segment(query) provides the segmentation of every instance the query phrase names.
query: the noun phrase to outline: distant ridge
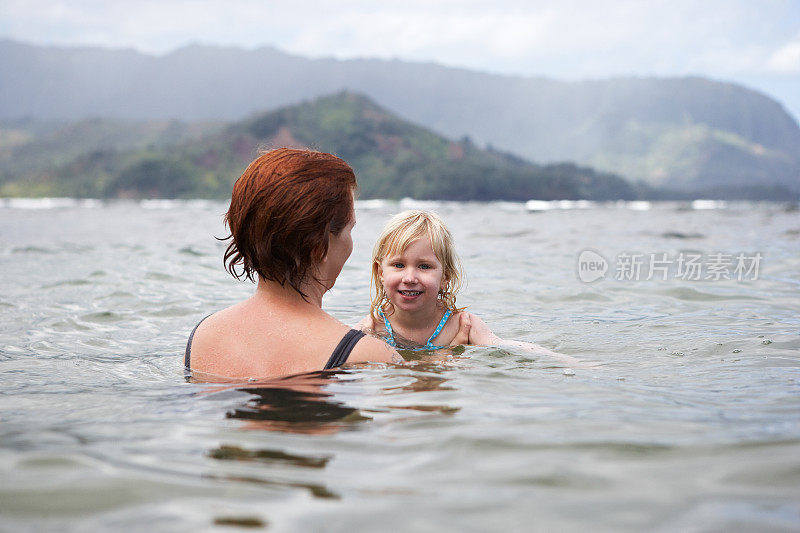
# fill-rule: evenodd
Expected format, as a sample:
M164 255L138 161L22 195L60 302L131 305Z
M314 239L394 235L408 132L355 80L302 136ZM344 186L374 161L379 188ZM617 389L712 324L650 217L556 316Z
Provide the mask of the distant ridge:
M362 198L400 198L409 196L420 199L471 200L588 199L605 200L634 198L638 192L622 178L569 164L539 166L512 155L477 147L467 138L455 142L398 118L364 96L345 92L260 114L228 125L210 124L202 126L173 122L126 122L96 119L68 125L52 133L25 132L23 125L17 131L18 145L0 153L0 196L64 196L142 198L223 198L229 196L233 182L260 150L281 147L311 148L338 154L352 165L359 179L359 193Z
M42 47L0 40L0 118L79 119L94 116L134 119L226 120L242 118L261 109L276 108L345 89L362 93L396 114L454 139L467 135L479 145L492 145L535 161L572 161L682 192L783 186L800 192L800 127L778 103L762 94L737 85L700 78L628 78L574 82L486 74L432 65L398 61L307 59L268 48L253 50L193 45L156 58L128 50Z

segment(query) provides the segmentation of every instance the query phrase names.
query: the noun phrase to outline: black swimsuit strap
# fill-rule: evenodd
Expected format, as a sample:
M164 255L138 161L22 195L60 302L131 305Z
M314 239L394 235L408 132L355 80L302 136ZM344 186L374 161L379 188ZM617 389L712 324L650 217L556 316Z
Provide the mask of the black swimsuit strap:
M333 352L324 368L326 370L338 367L344 364L358 341L365 336L364 332L354 329L352 329L346 333Z
M197 329L202 322L211 315L208 315L202 319L194 328L189 336L185 352L184 365L186 371L191 369L190 363L191 353L191 346L194 335Z

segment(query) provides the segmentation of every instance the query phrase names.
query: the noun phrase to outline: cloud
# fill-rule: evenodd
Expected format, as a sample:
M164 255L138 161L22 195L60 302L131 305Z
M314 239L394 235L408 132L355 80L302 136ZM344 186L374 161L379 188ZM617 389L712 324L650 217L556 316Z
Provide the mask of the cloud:
M800 74L800 38L783 46L774 52L769 58L767 62L767 67L774 72L785 74Z
M544 50L548 44L546 29L553 19L550 13L525 13L493 11L489 9L479 12L452 13L434 9L426 10L384 10L379 12L361 13L342 13L327 19L325 24L311 24L301 29L296 36L285 43L287 50L311 56L332 55L342 58L363 56L387 58L397 57L426 61L438 60L451 64L491 64L494 59L501 58L507 62L522 60L534 49Z
M602 77L612 75L671 75L704 74L717 77L762 73L768 68L770 54L797 31L792 21L800 17L800 4L782 3L756 5L744 0L708 0L701 2L686 0L620 0L600 3L586 0L572 0L561 3L538 1L512 1L498 2L409 0L403 3L391 1L368 4L362 3L318 2L313 17L286 7L280 15L287 26L296 28L277 46L292 52L312 56L400 58L408 60L435 61L449 65L515 74L544 75L566 78Z
M748 0L617 0L609 3L590 0L501 0L493 3L477 0L327 0L286 2L255 0L6 0L0 19L0 35L46 44L97 44L116 47L131 47L151 53L163 53L192 42L253 47L267 45L309 56L401 58L514 74L544 75L566 78L599 77L614 75L668 75L701 74L727 76L765 72L797 73L797 21L800 17L800 2L754 3Z

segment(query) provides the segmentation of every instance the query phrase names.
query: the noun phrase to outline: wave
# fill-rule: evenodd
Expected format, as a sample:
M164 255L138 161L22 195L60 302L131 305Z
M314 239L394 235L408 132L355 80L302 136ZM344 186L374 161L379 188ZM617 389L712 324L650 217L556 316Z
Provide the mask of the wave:
M598 207L599 203L587 200L553 200L549 201L539 200L530 200L525 203L525 208L529 211L547 211L556 209L561 210L586 209Z
M4 208L34 210L40 210L66 208L94 208L102 206L104 202L98 199L57 198L45 197L47 198L0 198L0 208Z

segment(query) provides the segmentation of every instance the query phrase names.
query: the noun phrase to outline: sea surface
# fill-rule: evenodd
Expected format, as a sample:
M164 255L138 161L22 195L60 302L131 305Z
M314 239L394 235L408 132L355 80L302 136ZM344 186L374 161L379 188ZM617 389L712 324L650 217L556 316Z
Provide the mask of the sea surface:
M411 206L436 210L452 228L468 279L458 301L483 318L500 337L537 343L596 366L568 368L557 360L515 349L468 347L461 353L421 353L402 366L376 365L264 382L219 385L186 382L181 363L187 335L201 317L249 296L254 286L234 280L223 270L224 202L186 201L105 202L56 200L0 200L0 525L2 531L627 531L800 531L800 211L791 205L710 202L650 204L358 202L354 252L323 306L345 323L356 323L369 309L369 251L388 216Z

